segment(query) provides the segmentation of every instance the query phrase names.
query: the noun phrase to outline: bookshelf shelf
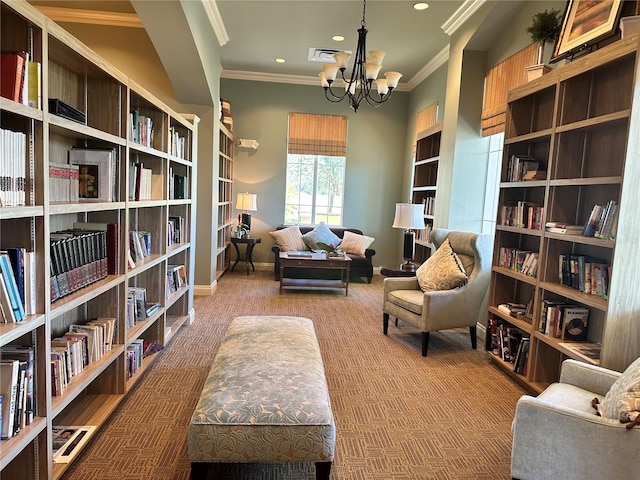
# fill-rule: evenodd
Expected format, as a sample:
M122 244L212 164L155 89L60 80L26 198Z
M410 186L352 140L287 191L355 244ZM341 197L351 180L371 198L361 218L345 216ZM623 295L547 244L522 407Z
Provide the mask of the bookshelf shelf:
M424 219L427 229L423 232L417 232L416 237L420 240L416 240L414 262L419 264L425 261L431 255L432 245L428 238L429 233L433 227L435 216L438 171L440 156L440 144L443 124L439 123L418 133L416 143L411 185L411 203L418 204L424 204Z
M0 349L21 344L34 350L34 377L35 410L32 421L11 438L0 442L0 477L28 480L60 478L69 466L52 462L52 425L103 425L128 392L158 356L152 355L142 359L142 367L127 381L129 356L143 354L133 350L142 341L165 346L181 326L193 320L193 283L195 232L194 201L191 196L197 169L198 116L177 113L23 0L0 0L0 48L4 51L27 51L31 60L41 64L41 109L0 97L0 127L25 137L25 153L15 157L16 165L25 167L24 206L0 206L0 230L13 232L8 246L3 234L1 248L18 247L35 254L35 312L18 323L0 323ZM60 396L53 396L55 377L49 353L71 347L61 339L75 325L84 325L98 318L115 318L113 346L71 379ZM51 176L51 168L67 167L70 149L88 150L92 168L82 174L83 188ZM136 286L145 289L148 304L159 302L160 308L127 330L128 291ZM132 231L149 233L150 255L137 261L137 267L129 271L127 260ZM153 127L145 145L136 141L132 113L151 119ZM171 264L182 267L184 285L167 300L168 272ZM156 187L142 196L129 196L142 186L135 163L144 165ZM59 298L51 280L52 270L59 288L68 280L70 291L93 278L105 277ZM75 121L53 113L62 103L80 112ZM170 222L180 226L180 240L169 245ZM100 161L90 150L103 152ZM74 199L84 191L87 198Z
M635 132L637 120L631 104L640 91L637 85L637 67L638 35L618 41L562 67L509 93L498 207L519 203L530 213L541 212L542 226L540 230L506 225L504 215L499 216L496 229L488 311L488 329L486 350L495 351L497 333L530 338L525 374L515 374L522 384L537 393L558 380L562 361L571 358L621 371L640 354L638 347L620 339L637 336L637 323L628 320L618 306L622 303L626 312L636 310L638 301L624 293L624 282L636 278L634 262L629 262L630 248L616 242L616 230L610 238L546 232L544 225L550 221L578 225L587 225L594 205L613 204L620 219L635 208L638 200L625 199L624 189L635 189L629 178L637 178L639 169L632 154L637 140ZM575 339L563 329L567 312L587 308L586 328L582 326L578 345L595 344L601 346L601 361L587 358L570 345ZM509 182L512 157L531 156L545 172L545 180ZM537 255L537 270L532 277L499 265L505 250L525 253ZM530 305L532 324L501 312L497 306L508 302ZM513 377L513 363L491 355L498 367ZM635 227L619 220L617 233L629 234Z

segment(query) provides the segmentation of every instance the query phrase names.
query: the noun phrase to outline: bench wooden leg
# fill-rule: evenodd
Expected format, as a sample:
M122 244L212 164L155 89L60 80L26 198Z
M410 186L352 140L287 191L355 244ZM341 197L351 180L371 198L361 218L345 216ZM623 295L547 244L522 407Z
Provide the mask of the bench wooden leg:
M204 462L191 462L191 480L207 480L208 470L209 464Z
M315 462L316 474L316 480L329 480L332 462Z

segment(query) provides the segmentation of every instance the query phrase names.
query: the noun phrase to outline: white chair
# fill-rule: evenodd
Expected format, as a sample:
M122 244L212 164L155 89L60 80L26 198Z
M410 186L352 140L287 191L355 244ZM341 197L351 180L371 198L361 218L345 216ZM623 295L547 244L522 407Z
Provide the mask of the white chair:
M384 278L383 323L383 332L386 336L388 332L389 315L397 319L404 321L420 329L422 333L422 356L426 356L428 350L429 332L464 327L469 327L472 348L476 349L476 326L481 310L486 309L492 252L492 236L469 232L452 231L445 229L434 229L430 237L437 250L448 238L452 248L459 258L468 276L466 285L448 290L430 291L422 291L416 277L392 278Z
M640 427L627 429L625 424L616 419L601 418L591 404L594 398L602 400L621 373L573 360L565 360L562 365L559 382L551 385L536 397L524 395L517 402L515 416L512 426L513 439L511 465L511 476L520 480L552 479L575 480L627 480L640 478Z

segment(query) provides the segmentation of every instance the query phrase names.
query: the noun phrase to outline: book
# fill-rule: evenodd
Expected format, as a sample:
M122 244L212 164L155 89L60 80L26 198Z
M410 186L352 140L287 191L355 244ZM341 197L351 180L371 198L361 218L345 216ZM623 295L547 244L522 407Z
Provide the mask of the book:
M22 93L26 64L28 56L27 52L2 52L0 55L0 95L16 102L22 102Z
M0 363L0 394L3 398L2 413L2 429L0 438L4 440L13 437L17 389L18 389L19 361L15 360L2 360Z
M25 376L23 394L21 401L22 407L21 427L31 424L35 418L36 406L35 383L34 378L35 370L35 350L33 346L11 345L5 345L0 348L0 360L16 360L25 364Z
M288 251L287 254L288 257L296 257L307 258L312 257L312 252L306 251Z
M86 201L97 201L110 202L115 200L116 173L116 150L112 149L101 149L79 148L73 147L68 153L68 162L72 165L77 165L79 169L78 180L78 199Z
M53 463L70 463L73 459L84 447L94 432L96 428L95 426L52 426Z
M15 320L18 321L24 320L25 316L23 305L19 295L19 292L10 262L8 254L5 252L0 252L0 274L3 278L11 305L15 316Z
M584 225L577 225L559 222L547 222L545 225L545 232L565 234L580 235L584 232Z
M28 106L41 110L42 108L42 96L41 94L42 90L41 86L42 76L41 62L29 61L27 66L28 72L28 85L27 89L28 93Z
M579 359L594 365L599 365L600 363L601 345L597 343L585 342L560 342L559 346L563 347L575 354Z
M562 330L562 339L566 341L582 341L586 340L587 336L588 319L589 313L589 308L577 306L564 307L564 322Z

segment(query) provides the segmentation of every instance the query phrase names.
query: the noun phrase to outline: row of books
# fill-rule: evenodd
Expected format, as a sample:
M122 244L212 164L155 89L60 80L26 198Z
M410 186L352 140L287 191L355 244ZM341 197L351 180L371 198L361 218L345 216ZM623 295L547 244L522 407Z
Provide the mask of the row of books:
M76 165L54 163L49 162L49 198L50 202L78 202L79 198L79 179L80 167Z
M160 351L165 347L158 344L140 339L136 339L127 347L126 358L126 375L127 379L132 377L142 366L144 358Z
M603 298L608 298L609 282L611 271L611 267L605 259L593 257L585 255L571 254L560 254L558 262L558 281L562 284L578 290L584 293L599 296Z
M24 320L27 315L32 315L36 313L36 296L37 292L36 273L36 257L34 252L29 252L24 248L17 247L0 250L0 309L2 323L12 323Z
M29 53L25 51L7 52L0 52L0 95L16 102L28 105L34 108L41 109L41 63L31 60Z
M169 189L169 199L185 199L189 198L188 179L186 176L174 173L172 168L170 168Z
M500 247L499 251L498 266L506 268L531 276L536 276L538 267L538 260L539 254L535 252L506 247Z
M77 228L50 233L51 267L51 301L53 302L88 285L105 278L110 274L118 274L118 224L106 224L105 230L96 230ZM79 221L76 225L83 225Z
M117 170L117 151L113 149L101 149L73 148L68 151L67 163L49 163L49 201L54 202L67 202L90 201L110 202L116 200Z
M179 158L185 159L186 145L186 138L180 135L178 131L171 125L169 133L169 153Z
M615 239L617 229L618 215L618 205L616 201L611 200L605 205L595 204L585 225L583 235L589 237L594 237L606 240L611 240Z
M508 202L500 207L500 225L538 230L542 230L543 222L543 207L531 202L523 201Z
M424 215L433 216L435 211L435 196L430 196L422 199L422 203L424 207Z
M145 231L129 231L129 245L131 257L133 262L136 262L151 255L152 251L152 233Z
M11 345L0 346L0 426L2 440L14 437L25 427L33 422L36 410L36 401L34 375L35 359L33 346Z
M184 265L167 265L167 297L171 294L175 292L182 287L187 285L187 281L186 270Z
M2 145L0 161L0 207L8 207L23 206L26 204L28 187L27 183L26 162L27 155L26 134L22 132L17 132L5 129L0 129L0 145Z
M589 313L589 308L580 305L572 304L562 301L557 301L545 299L542 302L538 330L545 335L556 338L561 338L566 341L584 341L587 337L587 333Z
M154 132L153 127L153 120L149 117L140 114L138 110L135 110L129 113L130 136L131 140L136 143L153 149L153 136Z
M180 216L168 216L168 246L185 242L188 240L185 224L185 219Z
M74 377L82 373L87 366L99 360L112 349L117 337L116 318L98 318L83 324L71 324L67 333L51 340L51 357L50 361L52 380L52 396L61 396Z
M506 362L512 363L514 372L524 375L527 373L528 357L530 341L530 336L525 332L504 322L491 318L488 325L491 336L491 345L492 353Z
M129 200L138 201L156 199L163 199L163 194L164 176L161 174L153 174L152 169L144 167L143 162L131 162L129 173Z
M514 182L536 180L542 180L546 178L546 171L540 169L540 162L536 161L535 158L529 155L512 155L508 161L507 170L507 177L505 180L508 182Z

